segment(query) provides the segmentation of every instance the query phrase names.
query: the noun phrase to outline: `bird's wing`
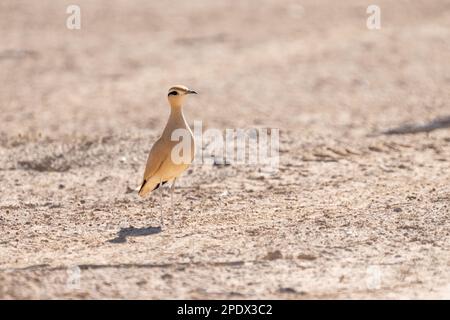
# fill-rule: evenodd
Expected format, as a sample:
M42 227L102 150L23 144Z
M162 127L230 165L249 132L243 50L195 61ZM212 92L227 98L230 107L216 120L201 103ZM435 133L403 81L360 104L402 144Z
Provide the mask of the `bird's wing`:
M168 153L170 149L165 147L165 145L161 139L160 139L155 142L155 143L150 151L147 161L143 179L144 181L147 180L153 176L158 170L166 158Z
M140 187L138 194L141 196L145 196L148 192L156 189L160 186L160 182L156 182L151 178L158 174L158 172L167 160L168 158L170 159L171 146L168 142L163 140L160 138L153 146L149 154L144 175L143 181ZM168 181L162 181L163 184Z

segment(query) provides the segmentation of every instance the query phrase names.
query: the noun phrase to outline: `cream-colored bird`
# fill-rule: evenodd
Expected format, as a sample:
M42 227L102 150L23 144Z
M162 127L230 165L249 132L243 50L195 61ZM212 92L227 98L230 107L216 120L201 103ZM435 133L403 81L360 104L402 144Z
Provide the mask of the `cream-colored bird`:
M170 193L171 193L172 224L174 223L173 194L176 179L187 169L194 159L194 140L192 132L183 115L183 105L187 95L198 93L181 85L177 85L170 88L168 92L168 99L171 109L169 119L161 136L153 145L149 153L142 184L139 191L141 197L157 189L169 181L173 180ZM161 225L164 225L162 205L162 189L161 192ZM186 141L179 141L184 139Z

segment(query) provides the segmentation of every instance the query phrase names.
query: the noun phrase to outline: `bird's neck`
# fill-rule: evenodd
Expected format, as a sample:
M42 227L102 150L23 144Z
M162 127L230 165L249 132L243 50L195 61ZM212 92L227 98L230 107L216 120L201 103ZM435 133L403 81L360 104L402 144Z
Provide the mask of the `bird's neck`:
M179 107L171 106L171 110L170 115L162 136L168 138L169 140L172 134L173 130L183 128L188 128L189 132L191 130L190 129L185 119L182 111L182 107Z
M182 106L171 106L170 117L171 120L179 121L180 120L185 121L184 115L182 109L183 111Z

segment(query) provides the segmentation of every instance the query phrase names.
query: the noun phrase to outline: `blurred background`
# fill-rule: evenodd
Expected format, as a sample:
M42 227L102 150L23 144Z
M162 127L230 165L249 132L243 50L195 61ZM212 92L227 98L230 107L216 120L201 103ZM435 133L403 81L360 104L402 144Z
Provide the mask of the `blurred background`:
M239 298L243 299L282 298L450 298L450 221L448 217L450 198L450 87L450 0L346 1L317 0L167 1L133 0L0 0L0 298ZM201 119L204 128L280 128L280 165L277 174L265 175L258 166L192 166L180 180L176 192L176 224L162 231L159 227L159 194L141 200L134 191L141 183L148 151L164 126L169 113L167 90L174 84L183 84L201 93L188 101L184 111L189 124ZM381 11L381 29L367 29L367 6L377 4ZM68 5L78 5L81 10L81 30L67 29Z
M161 127L168 112L165 95L170 85L180 83L193 87L202 94L188 110L188 119L201 119L215 127L265 126L334 132L349 127L361 127L375 129L405 121L428 120L444 113L449 96L450 1L380 1L376 3L381 8L381 30L369 30L366 26L368 1L353 0L341 3L320 0L252 1L173 1L169 3L154 1L76 1L81 9L81 30L66 29L67 8L73 1L5 1L0 3L0 78L1 133L38 132L49 134L98 134L128 130Z

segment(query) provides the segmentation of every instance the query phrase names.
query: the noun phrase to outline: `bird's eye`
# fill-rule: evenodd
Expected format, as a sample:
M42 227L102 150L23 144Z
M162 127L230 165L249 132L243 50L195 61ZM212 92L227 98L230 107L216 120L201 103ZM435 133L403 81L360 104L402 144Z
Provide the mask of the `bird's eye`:
M167 95L171 96L169 95L178 95L178 92L176 91L172 91Z

